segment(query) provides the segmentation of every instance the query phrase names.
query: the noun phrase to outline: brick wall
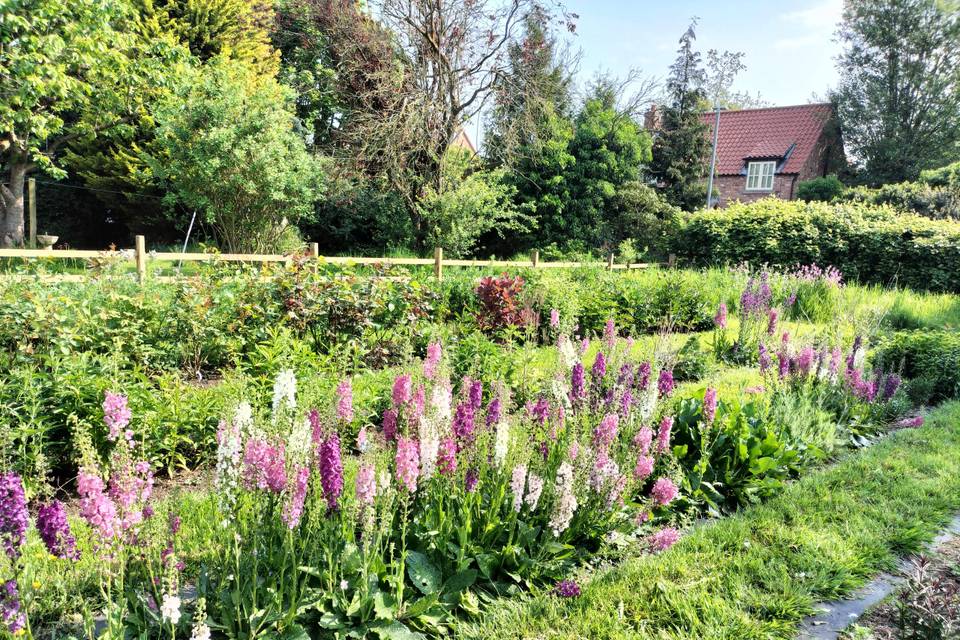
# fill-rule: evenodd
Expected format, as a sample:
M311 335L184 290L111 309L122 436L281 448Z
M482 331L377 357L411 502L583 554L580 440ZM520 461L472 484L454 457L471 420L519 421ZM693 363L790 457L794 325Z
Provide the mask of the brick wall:
M714 182L715 189L719 194L719 206L725 206L729 203L737 201L750 202L772 195L779 197L786 200L793 199L797 178L796 174L786 175L780 174L774 176L773 191L746 191L746 175L726 176L718 176Z
M827 127L822 133L800 173L799 180L804 181L838 172L842 169L845 159L841 140L835 128Z

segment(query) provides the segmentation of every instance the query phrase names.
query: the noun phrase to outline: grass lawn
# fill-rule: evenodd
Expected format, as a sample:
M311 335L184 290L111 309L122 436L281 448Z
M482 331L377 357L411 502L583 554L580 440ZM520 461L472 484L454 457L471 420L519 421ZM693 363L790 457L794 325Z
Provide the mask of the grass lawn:
M632 559L590 577L579 598L563 599L546 594L526 600L496 602L479 622L462 625L458 635L467 638L609 639L634 638L793 638L799 619L811 612L815 602L848 594L878 571L892 567L897 556L919 550L960 508L960 403L954 402L934 410L922 428L899 431L872 447L852 453L833 466L810 473L791 485L780 497L731 517L698 526L666 553Z

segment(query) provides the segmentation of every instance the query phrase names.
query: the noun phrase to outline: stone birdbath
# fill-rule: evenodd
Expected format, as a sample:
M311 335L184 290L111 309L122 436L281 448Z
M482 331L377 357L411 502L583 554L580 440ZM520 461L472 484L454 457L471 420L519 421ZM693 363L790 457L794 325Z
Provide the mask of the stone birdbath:
M37 242L41 249L47 250L52 248L59 238L58 236L54 235L42 234L36 235Z

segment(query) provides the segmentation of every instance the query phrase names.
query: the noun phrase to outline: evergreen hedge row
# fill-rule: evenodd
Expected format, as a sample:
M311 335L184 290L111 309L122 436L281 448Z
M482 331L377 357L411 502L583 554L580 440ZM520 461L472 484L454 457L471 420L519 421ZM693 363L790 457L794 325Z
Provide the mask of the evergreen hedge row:
M789 201L768 198L753 203L732 205L727 208L694 213L682 223L672 241L673 251L684 263L698 265L749 263L784 268L807 264L832 265L840 269L847 280L857 280L864 283L897 284L920 290L960 292L960 221L936 220L916 215L899 213L890 208L860 204Z

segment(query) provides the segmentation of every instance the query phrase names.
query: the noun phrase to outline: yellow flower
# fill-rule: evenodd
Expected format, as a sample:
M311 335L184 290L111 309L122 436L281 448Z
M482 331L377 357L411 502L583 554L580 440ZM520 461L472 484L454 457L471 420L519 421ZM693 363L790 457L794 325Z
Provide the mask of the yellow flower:
M35 580L32 584L32 586L33 590L39 590L41 584L40 582Z

